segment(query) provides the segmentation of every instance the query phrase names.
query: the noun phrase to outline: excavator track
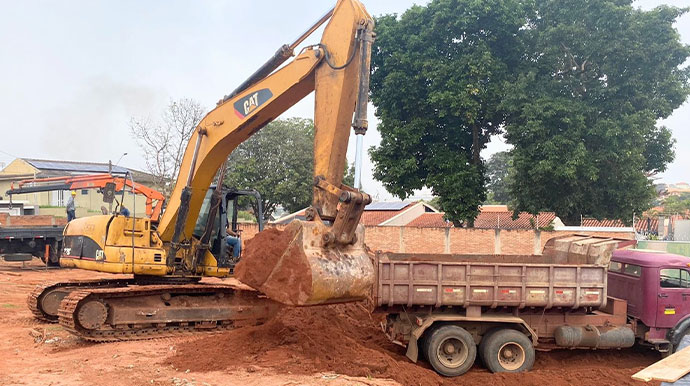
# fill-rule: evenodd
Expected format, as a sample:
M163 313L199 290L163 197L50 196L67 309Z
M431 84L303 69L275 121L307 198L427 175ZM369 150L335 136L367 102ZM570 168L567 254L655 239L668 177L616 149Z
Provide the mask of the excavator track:
M136 285L118 288L98 288L72 291L62 302L59 311L59 323L69 332L83 339L96 342L105 342L150 339L174 336L187 333L222 331L236 327L261 324L274 315L280 308L279 304L254 291L242 290L227 285L188 284L184 285Z
M129 285L134 283L134 279L94 279L92 280L76 280L60 282L47 282L36 286L27 298L27 303L30 310L36 319L51 323L58 323L58 318L57 311L61 301L67 293L73 290L88 288L121 287Z

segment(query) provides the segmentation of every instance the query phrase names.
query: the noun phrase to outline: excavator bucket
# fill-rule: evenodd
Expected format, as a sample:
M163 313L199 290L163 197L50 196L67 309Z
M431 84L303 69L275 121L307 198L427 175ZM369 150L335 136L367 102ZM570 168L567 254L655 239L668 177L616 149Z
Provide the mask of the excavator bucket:
M249 241L243 251L241 260L235 268L235 277L242 282L262 292L270 298L287 305L296 306L320 305L362 300L370 296L374 281L374 270L371 258L367 254L364 244L363 226L359 226L356 233L357 239L352 245L324 245L324 234L328 233L330 228L319 222L306 222L297 220L290 223L283 231L271 228L259 233Z

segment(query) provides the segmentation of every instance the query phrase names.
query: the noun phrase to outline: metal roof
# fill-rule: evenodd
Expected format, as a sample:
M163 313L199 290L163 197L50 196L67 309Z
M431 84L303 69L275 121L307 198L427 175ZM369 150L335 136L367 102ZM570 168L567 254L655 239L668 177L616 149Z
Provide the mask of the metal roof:
M634 264L647 267L662 267L666 266L677 267L681 267L685 268L690 267L690 257L688 257L657 251L644 250L626 249L617 249L619 250L614 250L612 260L618 262Z
M24 158L23 160L40 170L53 170L73 172L94 173L108 173L109 165L105 163L78 162L70 161L43 160L33 159L28 159ZM112 173L117 174L126 174L129 170L126 168L120 166L112 165Z
M384 211L398 211L410 205L410 202L404 201L398 201L396 202L374 202L366 206L365 209L367 211L371 210Z

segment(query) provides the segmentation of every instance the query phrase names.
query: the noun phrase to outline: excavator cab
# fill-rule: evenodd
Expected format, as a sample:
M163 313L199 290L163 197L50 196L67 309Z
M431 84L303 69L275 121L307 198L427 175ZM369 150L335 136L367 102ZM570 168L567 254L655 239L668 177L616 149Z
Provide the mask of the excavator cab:
M217 259L219 268L229 268L231 273L240 258L233 258L233 248L224 242L227 236L226 229L230 229L236 233L241 233L238 222L238 214L240 210L239 202L242 197L246 197L252 200L259 212L254 216L260 232L264 229L263 217L260 213L262 212L262 201L260 193L254 190L221 189L222 199L217 210L211 210L213 203L212 195L216 188L213 185L206 195L202 204L193 233L194 237L198 240L208 239L209 250ZM212 223L212 229L210 229L210 236L205 235L207 227ZM210 223L208 218L210 214L215 217Z

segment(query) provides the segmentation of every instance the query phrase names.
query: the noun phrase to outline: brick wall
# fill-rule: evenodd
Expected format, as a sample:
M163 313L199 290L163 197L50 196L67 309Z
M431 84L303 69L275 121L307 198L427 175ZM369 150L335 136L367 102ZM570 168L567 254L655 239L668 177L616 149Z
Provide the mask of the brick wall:
M54 225L63 226L67 223L65 218L57 218L52 216L44 215L11 216L5 213L0 213L0 226L24 227Z
M383 226L366 226L365 231L365 243L372 250L377 250L404 253L444 253L467 254L512 254L523 255L540 254L547 241L554 237L572 234L572 232L556 231L509 230L455 228L426 228ZM627 232L578 232L576 233L627 239L634 239L634 234ZM243 240L246 242L258 232L258 226L254 224L241 224L240 227L243 231Z

